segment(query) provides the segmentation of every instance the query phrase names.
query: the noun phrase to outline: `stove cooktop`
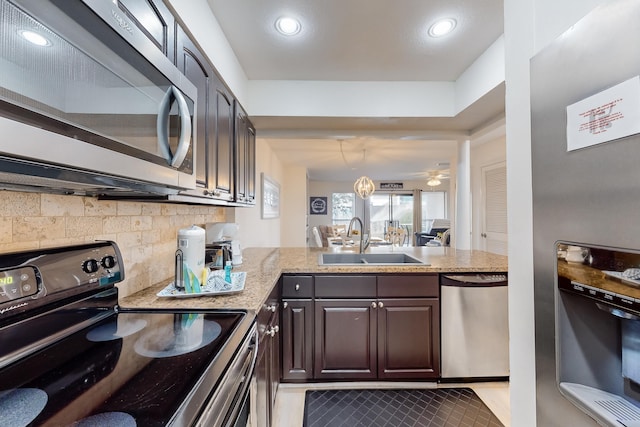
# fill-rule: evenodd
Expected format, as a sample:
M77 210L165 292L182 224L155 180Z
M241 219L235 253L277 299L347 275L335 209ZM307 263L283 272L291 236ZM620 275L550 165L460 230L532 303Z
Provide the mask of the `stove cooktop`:
M0 374L0 425L23 426L49 425L56 426L165 426L190 406L200 408L201 402L190 403L199 387L213 390L218 374L210 372L216 369L224 369L225 363L215 363L224 351L235 351L230 339L243 321L247 313L234 311L194 311L190 312L127 310L109 316L92 326L78 331L1 369Z

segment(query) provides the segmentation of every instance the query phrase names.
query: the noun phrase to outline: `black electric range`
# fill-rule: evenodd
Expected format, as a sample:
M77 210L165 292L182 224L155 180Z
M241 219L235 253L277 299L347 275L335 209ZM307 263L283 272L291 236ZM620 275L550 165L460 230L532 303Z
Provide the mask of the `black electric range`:
M240 310L132 310L119 308L116 284L124 278L124 269L119 249L112 241L85 245L0 255L0 426L104 426L233 425L248 397L248 384L255 361L255 326L252 315Z

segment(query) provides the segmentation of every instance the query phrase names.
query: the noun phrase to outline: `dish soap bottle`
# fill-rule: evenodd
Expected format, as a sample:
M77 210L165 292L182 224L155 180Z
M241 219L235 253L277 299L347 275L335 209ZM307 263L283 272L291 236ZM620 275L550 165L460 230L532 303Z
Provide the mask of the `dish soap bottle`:
M224 273L225 273L224 279L227 283L231 283L231 275L232 265L231 261L226 261L224 269Z

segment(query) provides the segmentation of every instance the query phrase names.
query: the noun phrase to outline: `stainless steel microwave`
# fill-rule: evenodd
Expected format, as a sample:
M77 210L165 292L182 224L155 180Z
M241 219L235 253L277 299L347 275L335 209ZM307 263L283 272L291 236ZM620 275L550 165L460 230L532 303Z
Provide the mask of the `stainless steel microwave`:
M96 195L171 194L195 188L195 114L197 90L163 53L131 22L118 1L100 0L0 0L0 174L0 188Z

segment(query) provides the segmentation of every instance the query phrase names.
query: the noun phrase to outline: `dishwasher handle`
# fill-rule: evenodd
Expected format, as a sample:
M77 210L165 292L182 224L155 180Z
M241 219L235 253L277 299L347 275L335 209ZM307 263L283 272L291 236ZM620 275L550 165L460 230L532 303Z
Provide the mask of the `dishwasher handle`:
M508 282L507 275L502 273L496 273L482 274L467 274L445 275L440 275L440 283L444 286L467 287L486 287L507 286Z

